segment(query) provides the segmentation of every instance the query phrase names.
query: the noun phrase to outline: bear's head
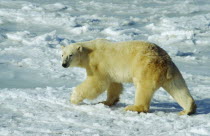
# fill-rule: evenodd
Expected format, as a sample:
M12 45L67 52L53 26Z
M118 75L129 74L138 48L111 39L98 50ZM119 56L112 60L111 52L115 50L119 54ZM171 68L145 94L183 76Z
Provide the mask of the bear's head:
M62 66L65 68L67 68L71 66L77 66L80 62L80 58L83 47L81 45L73 44L72 45L64 46L62 46Z

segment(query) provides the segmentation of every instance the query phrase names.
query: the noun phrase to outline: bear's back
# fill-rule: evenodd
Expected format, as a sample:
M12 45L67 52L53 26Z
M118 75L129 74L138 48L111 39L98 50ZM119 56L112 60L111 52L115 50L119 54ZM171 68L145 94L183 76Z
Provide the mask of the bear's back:
M95 40L96 44L95 45L95 49L100 50L106 51L105 50L115 51L119 53L125 53L125 56L128 53L134 54L139 53L143 55L154 56L168 56L168 55L165 50L160 47L157 45L153 43L142 41L135 41L117 42L112 42L105 39L99 39Z

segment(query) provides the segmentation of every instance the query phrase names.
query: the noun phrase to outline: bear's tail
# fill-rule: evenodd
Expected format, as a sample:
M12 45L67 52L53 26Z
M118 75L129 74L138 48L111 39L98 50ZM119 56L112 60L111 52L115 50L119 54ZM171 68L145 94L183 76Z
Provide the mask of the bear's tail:
M172 67L173 63L174 62L170 62L168 65L166 76L167 79L171 79L173 76L173 65Z

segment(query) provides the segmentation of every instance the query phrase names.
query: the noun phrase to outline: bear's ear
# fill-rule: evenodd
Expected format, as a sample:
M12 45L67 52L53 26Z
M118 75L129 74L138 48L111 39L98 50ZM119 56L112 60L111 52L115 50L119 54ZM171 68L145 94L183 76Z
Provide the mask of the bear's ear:
M64 49L66 47L62 45L61 48L62 49Z
M83 51L83 47L82 46L78 46L77 49L80 53L81 52Z

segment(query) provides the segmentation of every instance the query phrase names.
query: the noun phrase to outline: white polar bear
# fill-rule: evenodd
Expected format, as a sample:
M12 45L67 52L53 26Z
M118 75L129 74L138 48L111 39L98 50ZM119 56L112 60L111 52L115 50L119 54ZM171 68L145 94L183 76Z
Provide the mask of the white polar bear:
M85 68L87 73L87 77L85 81L75 88L71 96L71 103L77 104L86 99L94 99L106 90L107 90L107 100L102 103L109 106L113 105L119 101L119 96L123 89L122 82L133 82L136 87L135 97L135 101L134 105L128 106L124 110L143 112L149 112L150 103L154 93L158 88L163 87L178 103L184 110L180 114L182 115L187 114L191 114L195 113L196 109L196 105L193 99L181 74L176 66L172 61L168 54L161 48L155 44L141 41L116 42L114 43L104 39L100 39L91 41L76 43L62 48L62 66L66 68L69 67L80 67Z

